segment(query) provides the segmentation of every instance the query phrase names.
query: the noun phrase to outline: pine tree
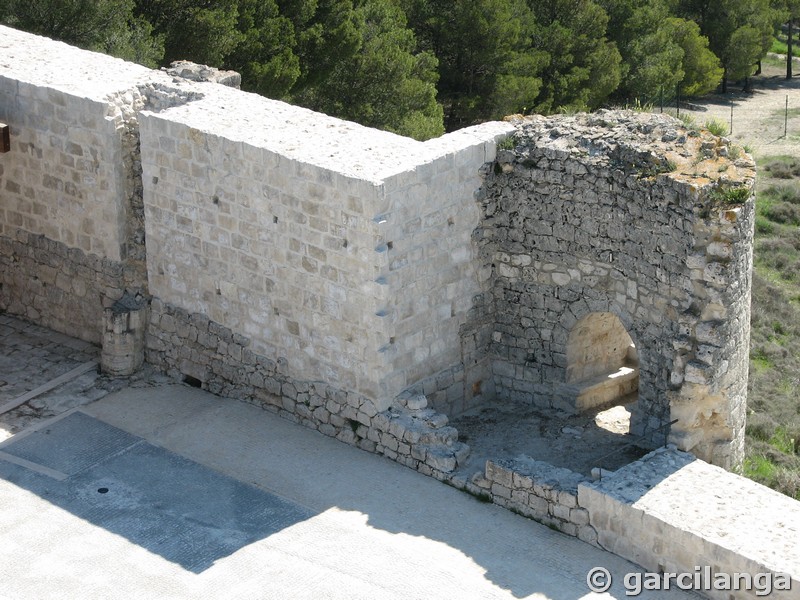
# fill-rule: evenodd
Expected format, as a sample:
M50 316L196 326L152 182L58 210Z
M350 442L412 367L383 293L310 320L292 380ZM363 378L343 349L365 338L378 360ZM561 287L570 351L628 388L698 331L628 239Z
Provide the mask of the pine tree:
M324 81L300 94L297 98L305 105L323 112L419 139L426 139L443 134L443 110L436 100L437 60L430 52L418 52L414 33L406 27L406 18L401 9L389 0L371 0L360 4L357 10L363 26L360 48L350 59L341 61Z
M544 84L536 103L537 111L547 113L562 110L589 110L599 107L618 86L621 79L621 57L615 44L608 41L606 35L608 16L601 6L592 0L528 0L535 18L532 47L549 55L549 60L541 75Z

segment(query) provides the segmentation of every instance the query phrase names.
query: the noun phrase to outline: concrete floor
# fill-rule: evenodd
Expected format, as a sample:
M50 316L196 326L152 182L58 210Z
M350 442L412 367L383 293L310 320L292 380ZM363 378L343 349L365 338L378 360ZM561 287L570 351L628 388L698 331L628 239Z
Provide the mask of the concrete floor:
M536 598L573 599L596 596L587 589L586 575L593 566L606 567L615 578L615 585L599 598L625 598L622 575L638 569L631 563L468 495L383 458L356 449L241 402L219 398L186 385L141 381L20 431L0 445L0 597L16 599L127 598L147 599L242 598L452 599ZM686 598L695 596L674 592L642 593L643 598Z

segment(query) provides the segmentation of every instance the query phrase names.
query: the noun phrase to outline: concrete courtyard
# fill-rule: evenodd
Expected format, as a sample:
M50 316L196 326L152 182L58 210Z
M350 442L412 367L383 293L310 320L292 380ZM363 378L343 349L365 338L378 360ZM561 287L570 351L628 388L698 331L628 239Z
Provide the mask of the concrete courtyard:
M47 391L48 405L25 419L25 427L15 432L4 420L7 436L0 449L0 597L13 599L128 598L176 599L201 598L483 599L518 598L624 598L623 574L639 569L629 562L464 493L383 458L356 449L242 402L216 397L198 389L152 377L123 386L104 383L100 392L76 394L74 380ZM42 388L42 347L18 341L27 324L0 314L0 351L5 371L0 376L10 386L12 345L15 380ZM616 582L605 594L592 594L585 579L592 567L606 567ZM58 376L91 358L91 351L78 343L75 360L63 357ZM695 597L682 592L644 592L640 597L676 598ZM63 337L52 333L54 344L65 346ZM15 399L30 391L16 388ZM64 403L59 390L73 399ZM0 402L10 404L9 393Z

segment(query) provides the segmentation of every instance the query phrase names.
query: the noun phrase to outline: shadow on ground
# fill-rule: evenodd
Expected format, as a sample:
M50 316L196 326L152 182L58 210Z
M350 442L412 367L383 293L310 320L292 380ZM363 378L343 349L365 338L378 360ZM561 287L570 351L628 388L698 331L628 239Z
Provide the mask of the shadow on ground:
M0 478L33 492L84 520L120 536L194 573L200 573L222 558L244 547L312 516L311 511L261 490L220 474L76 410L20 439L13 438L0 447Z

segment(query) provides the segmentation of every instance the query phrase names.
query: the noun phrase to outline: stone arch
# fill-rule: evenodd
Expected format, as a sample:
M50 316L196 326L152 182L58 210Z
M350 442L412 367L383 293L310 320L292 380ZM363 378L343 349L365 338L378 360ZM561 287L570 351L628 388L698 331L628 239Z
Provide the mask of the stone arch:
M638 356L635 343L617 315L611 312L592 311L586 314L576 322L568 335L566 349L566 384L575 387L575 410L579 412L600 406L618 403L638 391L639 379Z

